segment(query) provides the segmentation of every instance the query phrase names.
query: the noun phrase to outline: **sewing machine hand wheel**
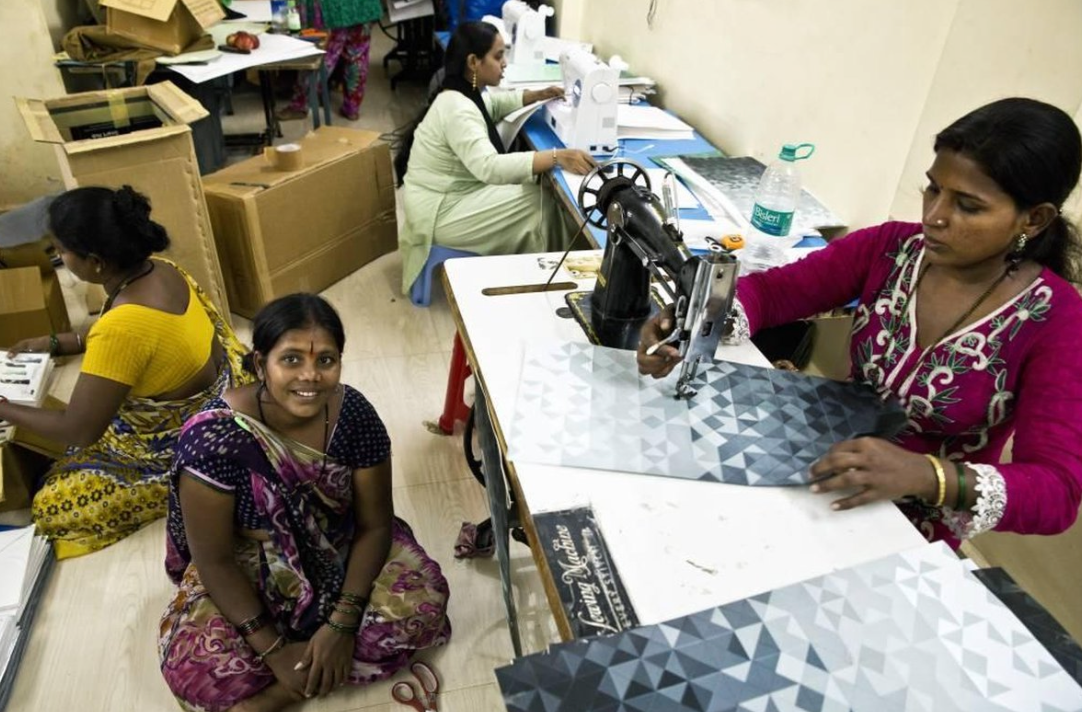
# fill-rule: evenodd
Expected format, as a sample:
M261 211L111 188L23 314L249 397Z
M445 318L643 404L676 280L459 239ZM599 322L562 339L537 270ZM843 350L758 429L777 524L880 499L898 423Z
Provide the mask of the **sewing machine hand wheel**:
M636 186L651 190L650 178L644 167L633 161L626 159L614 159L600 164L589 172L582 181L578 193L578 204L587 223L601 229L607 229L607 219L606 212L609 201L608 197L616 191L627 187Z

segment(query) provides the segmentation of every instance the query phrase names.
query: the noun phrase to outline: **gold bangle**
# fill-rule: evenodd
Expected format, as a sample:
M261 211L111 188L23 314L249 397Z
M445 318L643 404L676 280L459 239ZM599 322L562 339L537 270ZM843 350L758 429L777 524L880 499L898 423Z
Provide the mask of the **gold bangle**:
M555 147L551 148L552 154L553 163L552 168L555 169L558 165L557 155L557 151Z
M946 476L942 465L937 458L929 454L923 454L932 465L934 469L938 487L937 498L934 507L942 507L945 501L946 495Z

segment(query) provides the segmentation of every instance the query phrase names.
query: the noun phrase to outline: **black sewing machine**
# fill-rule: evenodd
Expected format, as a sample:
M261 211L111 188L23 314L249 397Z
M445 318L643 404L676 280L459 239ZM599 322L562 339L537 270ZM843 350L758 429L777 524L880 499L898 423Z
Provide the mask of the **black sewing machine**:
M692 384L700 359L713 357L729 316L737 282L738 264L736 257L718 244L704 256L692 255L683 241L678 222L674 175L668 174L663 188L664 204L653 194L647 172L633 161L617 159L600 165L588 174L580 186L578 201L588 223L607 230L607 241L596 285L592 292L572 292L565 297L570 309L593 342L605 346L635 350L643 323L662 306L660 296L650 288L653 277L675 304L675 327L665 342L677 346L683 359L677 387L677 398L694 396Z

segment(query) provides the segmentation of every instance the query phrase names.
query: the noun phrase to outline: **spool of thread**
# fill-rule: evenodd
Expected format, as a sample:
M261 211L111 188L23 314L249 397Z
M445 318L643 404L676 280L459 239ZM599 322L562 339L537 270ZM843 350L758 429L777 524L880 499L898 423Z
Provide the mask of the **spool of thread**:
M285 171L293 171L298 170L303 167L303 153L300 144L289 143L277 146L265 147L264 152L264 156L268 163L274 170Z

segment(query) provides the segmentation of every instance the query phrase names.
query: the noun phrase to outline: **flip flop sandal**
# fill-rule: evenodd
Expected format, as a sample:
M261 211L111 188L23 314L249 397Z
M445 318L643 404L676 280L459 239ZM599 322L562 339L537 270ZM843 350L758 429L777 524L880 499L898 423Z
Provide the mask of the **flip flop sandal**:
M494 538L490 519L478 524L464 522L456 539L454 547L454 557L458 559L479 558L487 558L493 556L495 549Z

